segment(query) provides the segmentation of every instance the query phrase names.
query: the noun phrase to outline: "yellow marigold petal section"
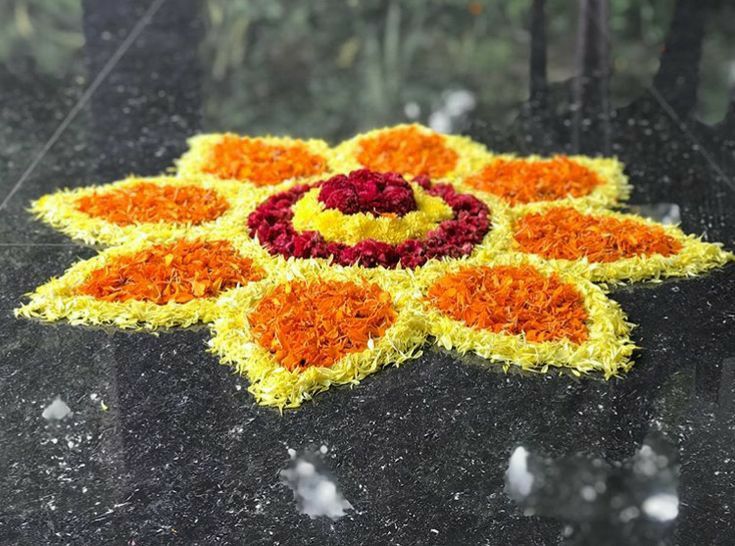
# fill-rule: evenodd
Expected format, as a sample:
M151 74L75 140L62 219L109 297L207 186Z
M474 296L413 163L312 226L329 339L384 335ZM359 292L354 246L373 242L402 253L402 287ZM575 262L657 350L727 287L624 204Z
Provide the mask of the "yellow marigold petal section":
M504 330L496 332L490 329L469 326L466 322L453 318L433 304L430 298L424 297L420 299L419 307L427 322L430 334L439 346L457 351L462 354L474 353L493 363L500 363L506 372L514 365L526 371L545 373L552 368L565 369L577 376L591 372L601 373L607 379L629 371L633 364L631 356L635 348L629 337L631 327L617 303L607 298L602 289L583 278L583 271L559 270L550 265L516 254L503 254L481 266L469 266L462 264L452 264L448 267L429 266L422 272L420 280L425 296L430 293L432 286L447 275L459 273L470 267L480 268L497 267L526 268L531 267L548 278L557 278L565 285L573 287L581 297L586 315L586 335L577 337L578 342L565 338L532 342L526 334L511 334ZM556 286L555 292L562 289ZM503 322L509 317L502 317Z
M415 311L412 304L418 294L410 274L353 268L332 268L315 261L305 260L299 262L289 261L256 287L251 285L233 291L221 299L221 315L211 326L213 335L210 344L212 350L250 381L249 390L260 404L281 408L295 408L334 385L355 384L387 365L399 365L420 355L425 336L425 321ZM375 285L390 297L390 302L397 315L379 338L367 340L367 348L341 356L326 366L290 367L281 363L272 352L260 344L248 318L268 296L279 288L294 283L349 283L359 286Z
M428 195L418 184L412 184L418 210L409 212L403 216L386 216L378 217L367 213L345 214L336 209L328 209L318 200L320 189L316 188L309 191L293 206L293 226L298 231L317 231L328 241L336 241L352 245L367 239L371 239L392 244L397 244L412 238L422 238L430 231L436 228L440 222L453 217L453 209L439 197Z
M109 184L62 190L42 197L32 203L31 210L36 217L70 237L94 245L115 245L144 240L161 242L168 241L187 235L202 236L217 232L236 232L245 220L242 203L244 197L238 184L208 181L195 178L155 177L131 177ZM135 193L140 196L140 187L157 187L163 189L198 188L210 195L215 195L219 201L226 203L226 207L213 207L214 211L222 211L210 220L203 216L198 222L137 221L131 220L126 223L113 220L125 216L121 214L110 216L100 214L103 208L97 197L104 197L106 207L118 205L128 207L135 204L134 200L121 198L126 193ZM146 211L138 211L138 217L144 217ZM166 215L173 215L170 209ZM150 199L145 204L150 207ZM182 200L182 206L188 205ZM127 215L135 219L136 215ZM166 193L158 197L164 198Z
M585 276L593 281L612 282L655 280L666 277L690 277L714 268L721 267L735 259L735 255L723 249L721 243L708 243L693 235L687 235L676 226L664 225L636 215L610 211L582 204L562 207L554 203L528 205L511 211L511 224L508 248L512 251L531 254L549 262L560 268L582 268ZM543 231L550 233L546 245L542 234L528 232L535 226L543 226ZM584 219L576 229L570 222L577 217ZM563 211L575 212L575 218L570 218ZM570 259L575 253L580 255L578 259ZM620 229L623 233L615 234L614 229ZM585 242L585 237L590 237L589 246Z
M339 144L332 152L332 164L342 173L365 167L375 170L397 172L409 178L424 174L430 176L433 181L452 180L460 176L465 176L479 168L488 158L488 151L483 145L463 136L441 134L419 124L403 124L365 132ZM363 143L370 143L370 153L375 159L366 166Z
M175 162L178 176L185 177L197 176L222 181L233 181L261 190L274 191L292 183L308 183L328 177L329 173L334 172L331 149L326 142L316 139L301 139L274 136L252 137L230 133L199 134L188 140L189 149ZM250 162L239 161L235 152L231 152L230 163L237 163L231 168L220 170L217 164L219 149L224 143L240 141L261 146L263 150L252 150L244 149L239 153L251 156L239 158Z
M15 310L15 315L48 321L67 320L72 324L109 325L138 330L155 330L212 321L218 314L218 300L239 285L238 279L250 279L249 285L255 283L265 275L266 267L258 258L243 255L239 242L215 241L193 238L157 245L142 241L108 249L91 258L72 265L61 277L52 279L28 295L29 302ZM243 260L241 274L233 275L232 264L219 262L220 266L228 268L225 280L220 282L209 269L201 275L191 275L182 279L182 272L204 262L223 244ZM154 271L145 270L146 264L159 269L165 265L171 265L173 277L169 283ZM213 249L204 248L200 251L211 255L203 259L192 251L190 243L214 243ZM143 293L141 286L142 279L148 278L161 289L154 294ZM180 289L169 284L185 283L184 289L189 292L189 296L180 296ZM129 288L144 296L137 297L119 296ZM182 245L181 252L177 254L175 250L166 253L164 247Z
M510 154L487 155L485 159L473 172L460 178L459 186L467 191L471 191L481 197L504 200L511 206L522 206L532 203L544 203L593 205L609 207L625 201L630 195L631 187L624 172L624 166L615 158L596 158L576 155L568 156L543 157L535 155L527 156L517 156ZM561 173L566 173L571 176L582 176L583 180L569 181L555 179ZM569 195L562 197L558 195L559 189L551 186L561 184L569 188ZM505 177L495 183L488 176L488 168L494 176ZM525 177L529 177L527 186L520 185ZM590 175L600 183L591 184L589 180ZM535 193L546 196L535 199L531 195ZM511 176L515 167L519 171L515 178ZM544 180L549 176L556 180ZM501 163L502 169L496 166Z

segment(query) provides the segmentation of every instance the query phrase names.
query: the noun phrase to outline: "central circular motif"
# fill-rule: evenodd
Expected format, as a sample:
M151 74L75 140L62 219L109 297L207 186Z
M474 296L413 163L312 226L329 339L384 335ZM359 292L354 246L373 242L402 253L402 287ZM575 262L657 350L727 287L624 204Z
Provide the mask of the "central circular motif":
M359 265L363 267L419 267L432 258L452 257L457 258L469 255L490 230L489 208L474 196L458 193L450 184L432 184L427 178L418 178L410 185L399 175L387 175L361 170L311 185L301 185L271 196L254 210L248 218L249 231L270 253L295 258L330 258L339 265ZM381 204L378 208L371 192L357 199L358 190L372 184L382 188L383 199L395 199L397 204ZM411 187L415 210L407 211L401 216L396 212L379 212L388 209L403 212L407 203L405 189ZM366 206L370 212L343 213L337 195L342 195L353 204L344 208L350 211ZM324 186L330 189L326 193L334 209L330 211L320 199ZM331 212L342 218L320 217ZM393 182L376 182L381 176Z
M292 207L294 228L299 232L312 231L318 232L325 240L354 245L366 240L372 240L392 244L399 244L407 240L424 238L427 234L438 227L441 222L452 218L454 214L453 209L439 197L430 195L418 184L410 185L401 179L407 188L415 209L400 215L394 212L375 213L372 205L368 205L368 212L358 212L347 214L336 208L327 208L320 198L324 186L311 189ZM389 202L381 205L386 209L391 208Z

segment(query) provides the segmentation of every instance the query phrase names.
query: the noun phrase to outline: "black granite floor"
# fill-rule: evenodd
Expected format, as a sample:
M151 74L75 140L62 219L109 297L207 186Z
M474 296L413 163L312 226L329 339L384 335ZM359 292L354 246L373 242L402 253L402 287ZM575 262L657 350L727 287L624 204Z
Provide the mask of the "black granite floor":
M622 288L612 294L636 325L637 365L626 379L610 381L505 375L429 348L420 360L373 375L354 389L333 389L299 411L282 414L255 405L238 378L206 351L207 332L191 330L153 336L17 320L11 315L24 293L95 251L73 243L32 219L25 210L30 199L57 188L113 180L129 173L162 173L182 151L187 136L211 128L205 109L207 83L197 46L207 36L199 3L192 1L83 3L84 53L64 78L48 78L32 68L0 66L0 303L0 544L442 544L734 544L735 536L735 267L698 278ZM552 84L532 72L532 100L516 102L512 124L498 124L478 106L464 131L496 150L547 153L562 151L614 154L624 161L634 187L633 204L671 203L679 206L683 230L735 247L735 101L721 122L709 125L694 119L702 39L709 38L706 23L733 13L725 3L678 1L654 82L636 99L613 108L598 53L601 36L595 9L605 2L586 1L591 28L576 78ZM289 462L287 449L308 450L328 446L324 460L355 509L339 520L309 519L297 511L290 491L279 482L278 473ZM521 507L503 489L509 455L520 445L539 468L555 469L557 478ZM673 489L679 498L678 517L661 521L640 514L621 518L617 497L634 506L662 488ZM632 461L644 443L665 454L665 484L641 478ZM42 419L42 411L58 395L74 413L57 424ZM595 502L575 493L589 466L599 472Z

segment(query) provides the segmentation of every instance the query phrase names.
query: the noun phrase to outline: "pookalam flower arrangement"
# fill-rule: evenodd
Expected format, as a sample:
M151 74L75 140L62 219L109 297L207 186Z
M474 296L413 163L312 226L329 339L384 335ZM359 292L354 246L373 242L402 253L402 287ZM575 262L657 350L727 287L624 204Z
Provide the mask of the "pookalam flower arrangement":
M65 274L36 289L15 313L44 320L148 330L207 323L211 330L210 349L250 380L249 390L261 405L294 408L333 385L354 384L387 365L397 365L420 355L427 342L463 353L472 352L508 370L512 366L546 374L551 368L579 375L593 372L608 379L630 370L635 347L622 309L604 293L610 284L672 276L691 276L733 260L733 255L675 227L613 210L627 198L630 188L617 159L576 156L522 157L495 154L468 138L439 134L419 125L401 125L361 134L333 148L319 140L213 134L192 137L188 150L177 162L175 176L133 177L107 185L60 191L34 201L32 211L48 224L85 243L108 247L93 258L73 264Z

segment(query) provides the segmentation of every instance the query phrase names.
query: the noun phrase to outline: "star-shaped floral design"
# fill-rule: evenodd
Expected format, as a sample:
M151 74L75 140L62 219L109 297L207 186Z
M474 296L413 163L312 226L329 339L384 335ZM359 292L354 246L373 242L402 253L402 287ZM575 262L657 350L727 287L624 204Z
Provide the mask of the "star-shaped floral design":
M188 151L177 162L176 176L136 177L101 186L61 191L38 199L31 208L38 217L72 237L89 244L110 247L35 290L16 314L45 320L150 330L208 323L212 333L210 349L250 380L250 391L260 404L293 408L333 385L354 384L387 365L397 365L420 355L427 341L462 353L473 352L490 362L540 372L555 368L579 375L594 371L608 379L630 370L634 348L622 309L604 294L609 285L627 281L694 275L732 260L733 255L679 229L613 210L627 199L629 188L621 163L614 159L577 156L521 157L494 154L466 137L442 135L418 125L403 125L364 133L333 148L318 140L212 134L193 137Z

